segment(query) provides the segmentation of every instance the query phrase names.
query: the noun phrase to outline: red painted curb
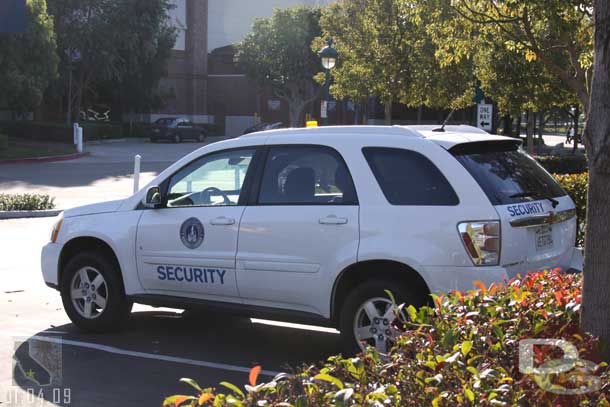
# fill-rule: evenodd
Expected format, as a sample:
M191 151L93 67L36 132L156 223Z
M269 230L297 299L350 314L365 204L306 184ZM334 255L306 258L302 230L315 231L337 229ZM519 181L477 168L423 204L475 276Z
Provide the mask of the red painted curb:
M23 159L5 160L0 160L0 165L5 164L18 164L37 163L41 163L58 162L72 160L88 156L90 156L90 152L86 152L80 153L58 156L44 157L39 157Z

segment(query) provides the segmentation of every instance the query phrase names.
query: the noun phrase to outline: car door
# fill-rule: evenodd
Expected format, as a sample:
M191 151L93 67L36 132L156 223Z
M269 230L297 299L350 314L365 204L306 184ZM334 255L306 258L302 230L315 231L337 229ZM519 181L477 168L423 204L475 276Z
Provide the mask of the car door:
M243 301L248 304L281 308L323 315L328 313L330 291L336 274L347 265L356 261L359 237L359 214L358 201L351 176L345 163L339 153L327 146L269 146L253 205L246 207L240 227L237 261L238 286Z
M235 273L235 260L239 222L244 210L243 196L250 167L256 153L255 148L244 148L213 153L195 160L178 171L160 187L165 193L163 208L144 211L138 225L136 246L139 278L147 293L177 296L197 297L215 300L239 301Z

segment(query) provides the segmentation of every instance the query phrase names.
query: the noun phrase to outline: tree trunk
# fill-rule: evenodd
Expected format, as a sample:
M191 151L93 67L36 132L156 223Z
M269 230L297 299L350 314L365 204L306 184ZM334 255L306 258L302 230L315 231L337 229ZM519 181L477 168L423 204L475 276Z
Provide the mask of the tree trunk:
M513 137L513 132L512 125L513 120L511 116L509 115L505 115L503 119L503 124L504 136Z
M390 98L384 102L384 115L385 125L389 125L388 126L392 125L392 106L393 102L392 98Z
M421 124L423 113L423 105L421 105L418 107L417 114L417 124Z
M584 274L581 328L601 338L603 347L602 352L606 361L610 361L610 294L610 234L607 229L610 216L610 106L608 102L610 98L610 3L604 0L594 0L595 22L595 46L594 71L591 88L591 97L589 107L585 106L587 121L584 134L584 139L588 152L590 172L588 199Z
M529 154L534 154L534 142L535 120L535 116L533 110L527 110L527 135L526 133L527 140L527 150Z

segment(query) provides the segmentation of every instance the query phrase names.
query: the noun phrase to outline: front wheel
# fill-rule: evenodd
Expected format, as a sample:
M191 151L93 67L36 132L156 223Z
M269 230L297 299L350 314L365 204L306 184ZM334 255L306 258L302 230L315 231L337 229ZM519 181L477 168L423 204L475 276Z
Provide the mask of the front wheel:
M120 270L97 252L82 252L69 261L63 273L61 284L61 295L64 308L71 321L79 328L86 331L99 332L106 332L118 330L122 328L130 315L132 303L126 298L120 276Z
M347 297L341 310L339 324L344 355L351 355L364 351L370 346L374 347L382 354L388 353L395 344L402 331L402 324L397 315L397 311L385 291L388 290L392 292L398 304L406 304L418 307L423 305L425 301L422 296L411 292L407 288L390 281L375 281L363 283L355 288Z

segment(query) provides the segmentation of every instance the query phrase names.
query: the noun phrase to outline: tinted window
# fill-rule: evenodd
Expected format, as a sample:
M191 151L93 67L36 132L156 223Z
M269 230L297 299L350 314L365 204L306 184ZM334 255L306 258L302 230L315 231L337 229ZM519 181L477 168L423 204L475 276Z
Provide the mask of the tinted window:
M442 206L453 206L459 204L459 200L455 192L447 180L437 167L423 155L410 150L386 148L365 148L363 152L387 200L393 205Z
M340 156L334 150L323 147L310 147L297 146L293 147L274 147L270 149L265 168L259 196L259 204L332 205L353 205L357 204L356 194L351 177L345 164Z
M255 152L254 150L236 150L212 154L196 160L180 170L171 177L168 193L167 207L204 206L229 206L238 204L246 174Z
M459 146L451 150L453 154L475 179L489 198L493 205L506 205L548 197L555 198L564 196L567 194L548 173L531 157L523 152L516 143L491 142L493 143L475 143Z

